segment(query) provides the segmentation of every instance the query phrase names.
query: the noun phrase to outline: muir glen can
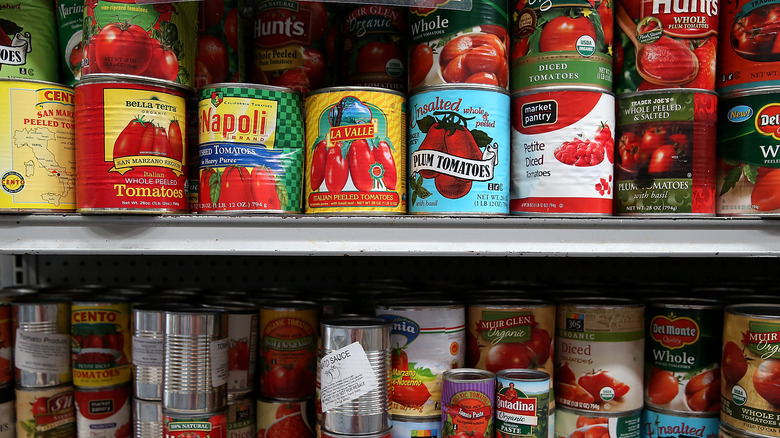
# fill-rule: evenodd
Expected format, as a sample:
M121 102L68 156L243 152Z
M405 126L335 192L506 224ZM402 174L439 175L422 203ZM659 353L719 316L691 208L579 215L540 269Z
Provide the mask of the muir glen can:
M554 438L581 438L588 437L611 438L638 438L642 436L641 409L618 414L601 412L594 412L558 407L555 412L555 419ZM700 438L715 438L710 435ZM659 438L664 435L651 438Z
M445 371L442 376L443 383L441 396L442 426L442 438L457 438L463 435L462 432L469 436L493 436L494 430L494 416L496 375L489 371L466 368L459 368Z
M76 388L74 392L76 411L76 423L79 438L104 438L129 437L132 431L131 416L131 385L124 385L117 387L112 387L88 389Z
M57 52L57 28L55 22L55 2L51 0L17 0L0 3L0 15L3 19L0 23L0 78L10 78L58 82L58 73Z
M548 438L549 433L550 405L550 375L542 371L523 369L506 369L499 371L496 376L495 429L497 435L503 438L516 438L523 437Z

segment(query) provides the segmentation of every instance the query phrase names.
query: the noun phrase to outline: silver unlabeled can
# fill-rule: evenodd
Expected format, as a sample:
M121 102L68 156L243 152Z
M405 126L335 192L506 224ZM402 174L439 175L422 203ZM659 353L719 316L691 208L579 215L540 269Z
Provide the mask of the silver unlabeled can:
M217 300L204 303L203 306L207 308L217 308L226 310L228 314L228 332L229 340L228 363L228 393L233 394L248 394L253 390L255 377L258 338L259 310L257 305L250 303L238 301Z
M58 386L72 381L71 365L70 302L58 298L50 300L37 296L16 300L12 305L12 324L14 333L15 381L18 388L40 388Z
M132 315L133 322L132 339L132 354L134 374L133 383L133 396L143 400L152 400L161 401L163 392L163 370L164 362L163 357L164 344L165 310L175 310L175 307L167 304L157 303L149 303L133 306Z
M133 426L135 438L158 437L162 436L163 428L162 401L145 400L133 398Z

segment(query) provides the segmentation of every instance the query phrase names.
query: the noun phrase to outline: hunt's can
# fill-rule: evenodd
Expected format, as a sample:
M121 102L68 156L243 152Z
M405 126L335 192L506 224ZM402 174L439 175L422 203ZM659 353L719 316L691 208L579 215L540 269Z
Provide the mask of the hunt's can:
M14 344L15 385L20 388L42 388L62 385L72 382L70 343L70 302L56 299L47 299L37 296L17 300L12 303L12 320Z
M301 96L299 92L286 88L260 85L223 83L210 85L200 89L198 94L199 134L199 195L198 212L203 213L228 212L301 212L301 200L304 150L303 143L303 122Z
M120 300L101 300L99 301L75 301L71 303L71 348L74 385L80 389L118 386L131 383L132 378L132 348L126 340L130 340L130 319L129 302Z
M160 437L163 433L163 426L162 401L151 401L133 398L133 428L135 438Z
M0 387L0 438L15 438L16 434L15 393L13 385L9 385Z
M639 302L627 299L593 297L560 300L557 305L555 350L558 363L554 383L556 405L594 412L624 413L641 409L643 405L643 381L645 328L644 317L645 305Z
M554 438L582 438L586 437L613 438L639 438L642 434L641 426L642 410L629 411L624 413L593 412L559 407L555 413L555 421Z
M716 184L715 177L716 128L718 97L716 93L708 91L677 89L670 90L647 91L624 95L618 98L617 111L617 136L615 186L615 214L672 215L715 215Z
M68 385L46 388L16 388L15 392L16 406L16 429L18 438L32 436L44 431L50 436L66 438L76 438L77 434L76 419L74 400L74 388Z
M730 305L725 307L723 338L723 354L721 362L721 422L725 425L750 434L775 437L780 436L780 420L776 414L780 401L780 394L777 377L780 373L780 304L755 303Z
M57 32L54 1L48 0L19 0L11 2L5 2L0 8L3 19L0 23L0 78L10 78L58 82L57 43Z
M453 301L403 300L382 302L377 305L375 315L391 323L390 340L392 348L392 415L423 417L441 414L442 374L448 370L463 367L466 344L465 325L466 327L465 306L461 303Z
M610 215L613 210L613 198L615 98L611 93L589 87L547 87L512 96L512 118L510 208L512 214L569 214Z
M255 410L255 401L246 394L229 394L228 399L227 424L228 438L233 438L256 437L256 428L257 418Z
M191 413L186 414L175 412L169 412L163 409L163 436L167 438L228 438L227 410L225 409L219 411Z
M248 51L246 45L245 22L240 15L240 10L245 0L227 0L216 2L202 2L198 4L198 46L194 74L194 87L199 88L212 84L223 82L245 82L248 69L245 59Z
M264 438L283 434L287 430L292 435L302 438L315 438L314 427L316 422L314 416L314 400L310 398L302 401L277 401L268 399L258 398L256 408L257 416L256 425L258 438Z
M442 423L442 438L457 437L460 432L480 436L493 436L494 430L494 415L496 375L490 371L467 368L458 368L445 371L442 376L443 383L441 399Z
M550 405L550 375L543 371L514 368L501 370L496 375L495 433L504 438L530 437L539 438L548 438L549 433Z
M428 437L426 438L440 437L442 433L442 425L440 416L430 417L417 417L393 416L391 421L392 425L392 438Z
M258 339L259 311L257 305L241 301L213 300L202 304L207 308L217 308L227 310L229 343L228 360L228 395L250 394L254 387Z
M0 130L8 141L0 156L3 170L0 174L0 212L63 212L74 211L76 207L76 177L74 107L74 90L55 83L24 80L0 80L1 105Z
M76 124L81 127L76 133L76 160L78 168L76 179L78 212L86 213L187 213L185 190L187 147L180 122L186 126L186 100L189 89L177 84L156 80L149 80L128 76L96 74L81 80L76 86Z
M130 384L116 387L82 389L77 387L74 391L76 414L76 424L79 438L104 438L129 437L132 431L130 394L131 390Z
M10 302L5 302L0 297L0 388L9 385L13 385L14 379L13 359L14 343L12 335L12 315Z
M175 1L158 4L139 4L122 0L97 0L86 3L84 14L82 75L103 74L115 74L151 78L167 82L174 82L190 87L194 85L197 32L197 5L191 2Z
M133 381L134 397L143 400L153 400L158 401L162 400L163 390L164 345L165 325L165 311L178 309L176 305L156 303L147 303L134 306L132 313L133 318L132 343Z
M305 103L306 124L305 209L305 213L326 213L397 214L406 213L406 99L403 93L385 89L365 87L339 87L317 90L308 96Z
M717 415L711 415L707 417L694 416L681 413L673 413L649 408L645 408L642 412L641 438L648 438L666 437L675 438L705 438L717 436L720 425L719 417Z
M504 88L484 85L440 85L421 88L410 96L409 139L409 212L413 214L481 214L486 215L509 214L510 137L510 97Z
M58 43L60 63L60 73L61 81L69 87L73 87L80 78L83 58L83 27L85 2L78 0L56 0L56 16L58 35Z

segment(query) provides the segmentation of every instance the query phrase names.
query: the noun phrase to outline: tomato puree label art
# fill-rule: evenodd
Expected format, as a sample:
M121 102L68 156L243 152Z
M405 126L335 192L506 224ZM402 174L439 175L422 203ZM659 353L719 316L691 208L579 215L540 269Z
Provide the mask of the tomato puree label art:
M55 18L54 2L46 0L18 0L14 1L6 1L0 5L0 15L4 18L0 23L0 78L28 79L45 81L58 82L57 41Z
M227 421L227 411L221 411L216 413L207 413L203 414L187 415L163 412L163 436L167 438L228 438Z
M312 399L301 401L274 401L257 398L257 436L261 438L265 438L277 433L282 434L288 431L296 437L307 438L314 438L314 431L312 427L314 423L314 412Z

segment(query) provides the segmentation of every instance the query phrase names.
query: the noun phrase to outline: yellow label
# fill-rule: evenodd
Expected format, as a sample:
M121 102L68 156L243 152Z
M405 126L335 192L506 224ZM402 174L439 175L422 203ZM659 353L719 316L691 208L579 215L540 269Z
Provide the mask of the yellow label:
M304 58L303 53L304 47L299 45L290 45L271 49L257 50L258 59L257 61L262 71L285 70L304 66Z
M219 91L214 91L210 100L203 99L199 103L199 126L200 144L221 141L250 144L262 144L269 149L273 149L276 136L278 112L278 102L273 100L232 97L223 96Z
M71 323L74 385L86 387L97 387L112 386L129 382L131 378L132 364L131 354L129 306L127 303L114 303L110 304L93 304L79 305L75 304L71 306Z

